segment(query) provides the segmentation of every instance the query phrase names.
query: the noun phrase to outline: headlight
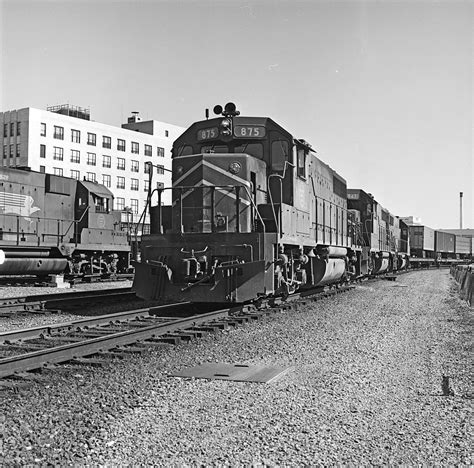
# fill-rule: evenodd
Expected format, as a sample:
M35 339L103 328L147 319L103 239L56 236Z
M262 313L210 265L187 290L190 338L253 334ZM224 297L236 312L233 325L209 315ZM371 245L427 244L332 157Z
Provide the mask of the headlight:
M233 174L238 174L241 170L241 164L238 162L232 162L229 166L229 171Z
M229 119L223 119L220 124L221 134L224 135L228 136L232 135L232 121Z

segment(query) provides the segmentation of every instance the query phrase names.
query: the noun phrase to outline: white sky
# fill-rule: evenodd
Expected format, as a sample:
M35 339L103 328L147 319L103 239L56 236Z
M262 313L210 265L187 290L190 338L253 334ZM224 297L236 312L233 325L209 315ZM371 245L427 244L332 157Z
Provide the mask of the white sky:
M396 215L420 217L425 224L434 228L459 228L459 191L464 191L464 228L474 228L473 99L473 1L277 1L203 0L175 1L84 1L0 0L0 110L68 103L91 108L92 119L112 125L121 125L133 110L145 117L185 126L204 117L204 109L233 100L243 115L270 116L297 137L309 140L322 159L344 176L350 188L361 188L373 194L380 203Z

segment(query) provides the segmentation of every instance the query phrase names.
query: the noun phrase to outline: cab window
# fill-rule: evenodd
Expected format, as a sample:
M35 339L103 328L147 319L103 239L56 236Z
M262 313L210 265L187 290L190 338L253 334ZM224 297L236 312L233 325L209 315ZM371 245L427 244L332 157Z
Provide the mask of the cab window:
M274 171L278 171L283 172L285 167L285 163L288 159L288 155L289 151L288 142L285 140L276 140L272 142L271 150L272 152L271 154L272 168Z
M229 151L227 146L225 145L203 145L201 148L201 153L228 153Z
M297 175L301 178L306 178L306 162L307 152L308 151L303 148L298 148L297 151Z
M179 147L178 146L175 156L181 156L192 155L193 153L193 147L189 145L183 145Z
M263 159L263 147L262 143L242 143L244 144L236 145L233 152L238 153L248 154L257 158L262 159Z

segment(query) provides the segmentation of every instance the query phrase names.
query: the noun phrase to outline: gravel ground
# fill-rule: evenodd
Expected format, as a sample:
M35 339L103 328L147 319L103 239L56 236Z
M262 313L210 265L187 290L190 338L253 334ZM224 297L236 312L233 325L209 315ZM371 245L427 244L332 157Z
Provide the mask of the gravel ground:
M0 286L0 295L1 299L8 298L26 296L31 296L48 294L67 293L79 291L85 291L101 289L127 288L132 286L132 281L127 280L125 281L101 282L93 283L79 283L68 289L58 289L53 287L25 286L18 287L4 286ZM59 313L33 314L30 313L26 314L21 313L15 314L10 317L0 317L0 332L45 325L50 324L68 322L72 320L77 320L84 317L76 312L72 313L61 312Z
M5 298L51 294L67 293L79 291L84 291L102 289L126 288L132 286L132 280L125 280L123 281L98 282L92 283L78 283L67 289L63 289L46 286L0 286L0 298Z
M46 374L47 380L16 392L3 390L0 417L4 425L0 455L7 466L39 465L140 466L282 466L359 464L450 465L469 465L473 463L470 442L472 438L472 371L470 367L472 310L458 300L454 284L446 270L407 273L395 282L382 281L363 284L352 292L281 314L271 319L212 335L187 345L169 346L97 368L70 366ZM169 373L208 361L291 366L291 371L272 384L243 383L172 378ZM442 375L449 376L454 396L442 396Z

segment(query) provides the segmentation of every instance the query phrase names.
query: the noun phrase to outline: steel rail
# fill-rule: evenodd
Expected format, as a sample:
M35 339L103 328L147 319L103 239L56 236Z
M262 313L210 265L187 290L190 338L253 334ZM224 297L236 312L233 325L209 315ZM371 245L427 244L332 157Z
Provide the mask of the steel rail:
M99 290L66 292L67 293L44 294L28 296L22 296L6 298L2 298L0 301L1 304L6 303L16 303L27 304L30 302L49 301L53 301L57 299L67 299L65 298L73 299L78 298L111 295L122 293L131 293L133 292L132 288L111 288L113 289Z
M89 356L104 351L161 336L173 331L205 323L228 316L231 308L211 312L166 322L162 322L138 329L124 331L100 337L87 339L83 341L57 346L15 356L0 359L0 379L19 373L37 369L49 364L57 364L81 357Z
M123 322L143 317L156 315L162 310L170 310L170 312L176 308L180 308L190 303L178 303L154 307L103 315L55 324L50 324L38 327L6 331L0 333L0 344L13 342L26 339L31 339L55 333L60 333L66 331L71 331L83 328L99 326L115 322Z

